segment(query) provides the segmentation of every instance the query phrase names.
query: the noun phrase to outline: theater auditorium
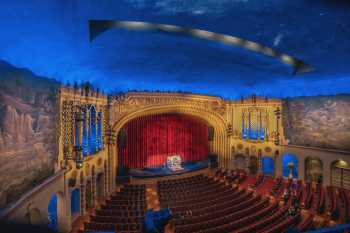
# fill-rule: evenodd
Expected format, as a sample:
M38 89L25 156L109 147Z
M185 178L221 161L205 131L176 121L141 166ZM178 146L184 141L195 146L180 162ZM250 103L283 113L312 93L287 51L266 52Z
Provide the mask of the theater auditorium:
M41 182L2 212L3 218L33 224L43 224L54 230L61 232L83 233L88 232L179 232L303 232L314 229L335 226L349 221L349 199L350 181L349 156L345 151L288 144L286 132L291 131L290 104L278 99L254 96L235 101L229 101L213 96L177 93L131 92L117 96L106 96L90 89L67 87L60 87L58 95L59 107L57 140L59 153L54 174Z
M0 25L3 32L0 39L0 233L285 233L350 232L350 10L348 0L295 1L211 0L74 0L30 1L0 1Z

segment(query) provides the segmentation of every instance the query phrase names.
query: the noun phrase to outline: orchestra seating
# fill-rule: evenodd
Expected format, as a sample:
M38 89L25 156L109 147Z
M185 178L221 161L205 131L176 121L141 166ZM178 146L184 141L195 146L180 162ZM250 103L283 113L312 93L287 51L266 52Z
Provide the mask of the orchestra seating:
M225 232L244 233L254 232L259 233L280 233L292 229L302 232L315 228L314 216L329 216L330 219L343 223L350 221L350 198L347 190L330 186L324 187L320 184L293 179L287 179L280 177L274 179L269 177L271 189L267 189L264 193L256 191L264 182L267 177L263 175L257 175L256 179L246 179L247 173L241 170L224 170L220 169L215 172L214 176L198 175L183 178L162 180L157 182L157 190L161 208L169 208L173 215L174 233L221 233ZM121 190L109 199L90 217L90 221L85 223L83 232L96 231L108 231L126 233L137 233L142 232L142 224L146 210L145 185L125 185ZM248 189L242 187L241 183L252 181ZM299 207L307 211L302 212Z
M175 232L180 233L193 233L198 232L209 233L232 232L248 233L251 232L281 232L281 229L285 230L299 223L300 219L298 214L293 216L288 213L288 207L280 207L278 202L273 202L267 197L263 197L252 191L244 189L239 189L237 186L233 187L217 180L203 175L199 175L186 178L173 180L159 181L157 185L161 206L164 208L170 208L175 217ZM241 177L246 177L245 173L228 171L220 171L215 174L218 178L229 179L239 182Z
M96 209L94 214L90 216L90 221L84 223L84 230L80 230L82 232L105 231L109 231L121 233L142 233L142 224L147 206L146 204L145 191L145 185L125 185L120 191L113 195L98 209Z

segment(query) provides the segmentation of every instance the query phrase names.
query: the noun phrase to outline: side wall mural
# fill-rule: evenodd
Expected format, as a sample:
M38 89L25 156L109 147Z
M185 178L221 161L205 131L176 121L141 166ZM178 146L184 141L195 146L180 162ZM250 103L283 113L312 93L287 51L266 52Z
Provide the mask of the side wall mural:
M286 138L290 144L305 146L318 147L350 151L350 95L339 95L335 96L303 97L286 99L283 106L284 112L284 127Z
M0 208L3 208L13 201L17 200L22 194L35 186L54 172L54 161L57 160L57 137L56 133L57 115L57 99L56 94L60 84L55 81L36 76L28 70L15 68L7 63L0 61Z

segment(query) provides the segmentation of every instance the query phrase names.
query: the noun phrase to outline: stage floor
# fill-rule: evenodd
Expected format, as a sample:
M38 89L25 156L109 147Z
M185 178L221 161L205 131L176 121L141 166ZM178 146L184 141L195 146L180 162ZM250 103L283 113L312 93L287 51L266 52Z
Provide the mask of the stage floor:
M172 171L168 168L165 166L153 168L135 169L130 169L129 173L132 178L144 179L162 177L175 176L187 173L204 169L208 168L208 162L206 159L205 161L191 162L184 162L182 165L184 169L179 171Z

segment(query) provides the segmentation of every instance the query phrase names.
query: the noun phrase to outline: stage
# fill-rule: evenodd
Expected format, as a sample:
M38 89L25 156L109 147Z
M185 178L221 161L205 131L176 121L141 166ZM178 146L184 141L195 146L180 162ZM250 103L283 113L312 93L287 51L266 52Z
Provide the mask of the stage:
M202 161L194 162L183 162L182 164L183 170L178 171L174 171L170 170L166 165L162 166L153 168L135 169L130 169L129 173L132 178L137 178L141 179L146 178L153 178L171 176L175 175L179 175L187 173L204 169L208 168L209 163L207 159Z

